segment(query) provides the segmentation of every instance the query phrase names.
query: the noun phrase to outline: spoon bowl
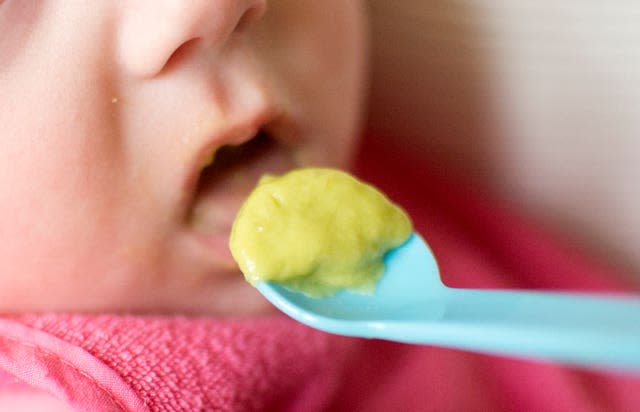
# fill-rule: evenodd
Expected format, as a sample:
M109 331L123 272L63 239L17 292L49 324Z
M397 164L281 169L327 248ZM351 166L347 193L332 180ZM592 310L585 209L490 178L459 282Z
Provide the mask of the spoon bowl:
M258 290L279 309L297 321L324 331L341 335L384 339L409 343L428 344L495 354L549 360L589 367L615 368L640 373L640 295L569 293L514 290L482 290L450 288L442 283L435 258L422 237L414 233L406 243L387 254L385 258L385 272L374 293L369 295L347 291L342 291L330 297L314 298L270 282L262 282L257 285Z

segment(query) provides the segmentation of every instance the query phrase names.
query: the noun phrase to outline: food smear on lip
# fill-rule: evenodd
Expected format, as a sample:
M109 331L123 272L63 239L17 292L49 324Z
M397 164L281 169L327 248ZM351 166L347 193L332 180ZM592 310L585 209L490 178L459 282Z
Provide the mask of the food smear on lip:
M408 215L377 189L342 171L325 168L305 168L295 170L281 176L264 176L242 205L233 223L229 244L233 256L248 282L254 285L262 281L271 281L313 297L329 296L343 289L372 294L384 270L384 254L406 242L412 232L412 225Z

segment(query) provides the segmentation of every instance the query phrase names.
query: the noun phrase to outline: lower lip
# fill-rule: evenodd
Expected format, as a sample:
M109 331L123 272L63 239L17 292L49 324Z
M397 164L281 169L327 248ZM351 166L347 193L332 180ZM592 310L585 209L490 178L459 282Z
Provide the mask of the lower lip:
M198 233L196 236L196 240L205 248L205 252L211 260L219 266L226 268L236 268L237 266L228 246L228 234L208 234Z

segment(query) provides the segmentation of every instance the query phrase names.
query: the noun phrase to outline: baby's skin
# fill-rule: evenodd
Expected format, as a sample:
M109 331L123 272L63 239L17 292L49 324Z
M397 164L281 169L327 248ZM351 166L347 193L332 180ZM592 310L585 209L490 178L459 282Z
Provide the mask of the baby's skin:
M227 247L230 226L240 204L263 173L280 173L299 166L345 167L352 153L359 126L366 75L366 41L363 5L356 0L122 0L116 1L0 0L0 126L0 312L48 311L194 313L224 315L256 314L268 306L239 273ZM242 145L240 149L228 150L230 145Z

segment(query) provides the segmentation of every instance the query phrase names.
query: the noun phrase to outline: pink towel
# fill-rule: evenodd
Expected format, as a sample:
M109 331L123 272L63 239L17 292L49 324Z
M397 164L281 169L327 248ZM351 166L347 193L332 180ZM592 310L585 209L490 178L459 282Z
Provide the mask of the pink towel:
M226 320L174 317L47 315L24 315L0 319L0 394L39 393L51 394L79 410L98 411L416 411L640 411L640 377L612 372L578 370L540 361L517 360L426 346L405 345L381 341L340 338L312 330L282 317ZM510 287L591 290L634 290L634 286L617 270L586 256L576 247L569 246L517 214L504 209L458 179L429 166L426 161L392 149L370 137L364 147L355 172L379 186L409 211L419 232L425 236L437 256L446 284L464 287Z
M83 411L209 411L320 410L326 406L340 381L341 370L348 347L346 339L335 339L280 317L251 320L234 320L220 321L198 318L42 315L0 320L0 368L31 386L48 392Z

